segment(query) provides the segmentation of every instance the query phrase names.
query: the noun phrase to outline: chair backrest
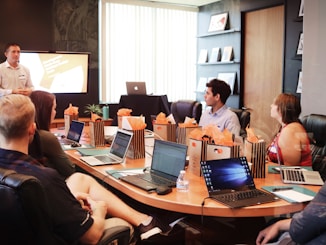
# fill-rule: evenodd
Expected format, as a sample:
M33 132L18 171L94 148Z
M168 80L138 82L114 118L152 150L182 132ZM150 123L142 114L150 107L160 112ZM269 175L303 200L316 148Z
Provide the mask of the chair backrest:
M249 111L244 109L228 108L232 111L235 112L238 117L240 125L240 136L245 137L246 135L246 128L250 123L250 119L251 115Z
M63 245L67 243L57 236L53 230L46 196L43 187L38 179L32 176L17 173L12 170L0 168L0 198L1 202L0 207L0 244L12 244L41 245L45 244L54 245ZM130 234L130 228L126 225L120 225L118 226L108 227L104 232L102 237L97 245L104 245L111 244L111 242L117 240L119 245L124 245L129 244Z
M171 105L171 112L173 115L176 122L177 123L184 122L185 118L187 117L194 118L198 124L202 113L202 105L200 102L191 100L177 100L179 101L172 102Z
M308 134L311 139L311 148L312 152L313 162L314 163L317 157L322 158L326 156L326 115L315 114L311 114L305 116L301 118L301 121Z
M64 244L59 238L54 235L49 217L47 201L43 188L38 179L34 177L16 173L15 171L6 169L0 168L0 197L1 201L0 210L0 218L1 244Z

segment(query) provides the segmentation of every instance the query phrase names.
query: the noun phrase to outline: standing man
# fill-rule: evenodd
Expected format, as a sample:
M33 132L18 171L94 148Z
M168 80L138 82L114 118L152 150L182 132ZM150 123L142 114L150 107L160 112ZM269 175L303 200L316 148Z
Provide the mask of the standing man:
M213 79L207 83L206 86L207 87L204 98L207 106L210 106L210 109L205 111L202 115L199 122L199 126L216 125L222 133L226 129L227 129L236 136L239 136L240 132L240 125L239 120L236 114L227 108L225 104L227 100L231 93L230 87L226 82L217 79Z
M15 43L8 43L5 47L4 53L6 57L6 61L0 64L0 97L10 94L18 94L29 95L33 89L33 85L31 79L30 72L28 68L20 64L19 65L20 53L20 46Z

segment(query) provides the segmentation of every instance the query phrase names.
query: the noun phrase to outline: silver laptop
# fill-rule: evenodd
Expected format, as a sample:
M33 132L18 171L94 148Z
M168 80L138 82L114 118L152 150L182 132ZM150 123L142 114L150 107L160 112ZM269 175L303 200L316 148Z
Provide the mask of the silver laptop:
M73 143L79 143L79 142L81 138L82 134L85 124L84 122L76 121L77 120L72 120L72 123L71 121L70 126L67 136L59 138L59 140L60 144L67 145L69 145Z
M124 160L133 136L133 133L125 130L119 129L118 129L115 136L110 148L108 154L97 155L89 156L82 156L80 159L88 164L92 166L97 166L114 164L118 164L123 162Z
M126 84L127 94L130 95L145 95L147 94L146 89L146 83L144 82L128 82L127 80Z
M298 184L319 185L323 185L324 183L319 172L317 171L310 171L299 166L287 166L281 165L280 157L279 152L279 148L275 146L277 157L279 170L282 182L288 184Z
M121 180L147 191L151 191L155 190L159 186L164 186L175 187L177 179L181 169L182 171L185 167L187 148L187 146L185 145L173 142L160 140L155 139L154 144L151 167L149 171L141 174L133 175L129 175L120 177Z
M280 169L280 175L283 182L283 183L290 184L299 184L318 185L323 185L324 183L318 171L311 171L303 168L297 167L291 167L281 166Z

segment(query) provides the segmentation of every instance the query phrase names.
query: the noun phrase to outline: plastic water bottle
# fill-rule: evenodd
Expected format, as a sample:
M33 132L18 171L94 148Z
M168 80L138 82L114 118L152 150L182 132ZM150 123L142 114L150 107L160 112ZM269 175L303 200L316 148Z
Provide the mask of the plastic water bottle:
M189 182L186 178L185 174L185 170L181 170L176 183L176 187L178 192L187 192L189 187Z

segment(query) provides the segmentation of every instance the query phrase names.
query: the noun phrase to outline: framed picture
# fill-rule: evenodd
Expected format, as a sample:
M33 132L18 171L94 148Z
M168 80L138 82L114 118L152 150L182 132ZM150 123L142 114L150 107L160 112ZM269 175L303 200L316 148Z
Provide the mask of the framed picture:
M304 0L301 0L299 11L298 15L299 17L303 17L304 15Z
M231 46L226 46L225 48L224 46L223 53L221 58L221 62L229 62L233 60L233 47Z
M225 72L223 73L218 73L217 79L218 78L220 80L224 81L229 84L229 85L231 89L231 94L235 93L234 92L235 83L236 79L236 72Z
M303 71L299 70L298 77L297 88L296 93L302 93L302 72Z
M198 82L196 92L203 93L204 93L206 89L207 77L200 77Z
M228 12L214 15L211 16L210 21L208 32L212 32L221 31L225 30L228 19Z
M304 42L303 44L304 40L303 33L302 31L299 36L297 48L296 55L302 55L303 53L303 48Z

